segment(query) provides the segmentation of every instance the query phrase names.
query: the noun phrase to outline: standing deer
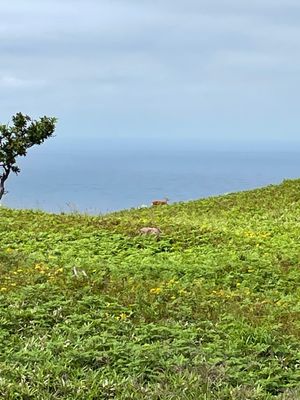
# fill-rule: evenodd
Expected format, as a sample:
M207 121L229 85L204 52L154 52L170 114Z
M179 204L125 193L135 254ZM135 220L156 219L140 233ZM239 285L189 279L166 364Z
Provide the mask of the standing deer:
M166 199L157 200L153 200L152 202L152 206L167 205L169 200L168 198L164 198Z

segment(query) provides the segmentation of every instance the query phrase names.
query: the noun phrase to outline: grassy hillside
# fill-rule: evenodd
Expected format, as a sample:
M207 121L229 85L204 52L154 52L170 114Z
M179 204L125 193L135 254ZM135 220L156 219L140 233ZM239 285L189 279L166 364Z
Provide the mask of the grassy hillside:
M77 215L53 215L40 212L0 209L0 399L56 399L204 399L300 399L300 339L300 179L261 189L169 206L120 212L100 217ZM155 226L163 230L160 238L139 235L138 230L145 226Z

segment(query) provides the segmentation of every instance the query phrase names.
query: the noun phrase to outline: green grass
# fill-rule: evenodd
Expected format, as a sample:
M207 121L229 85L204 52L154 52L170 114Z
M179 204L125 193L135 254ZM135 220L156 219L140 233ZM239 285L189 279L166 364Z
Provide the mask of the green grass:
M77 214L67 215L54 215L36 211L0 209L0 398L13 400L24 399L44 400L51 399L193 399L198 400L227 399L238 400L271 399L294 400L300 397L300 179L256 190L163 207L125 211L98 217ZM142 226L158 226L163 232L160 238L138 235Z

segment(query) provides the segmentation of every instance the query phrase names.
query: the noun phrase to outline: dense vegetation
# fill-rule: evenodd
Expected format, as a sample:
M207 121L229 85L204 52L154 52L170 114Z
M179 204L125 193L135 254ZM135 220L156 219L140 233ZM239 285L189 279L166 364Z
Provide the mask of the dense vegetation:
M224 399L300 399L300 377L300 179L257 190L167 206L127 211L96 217L80 215L54 215L36 211L0 209L0 399L52 399ZM155 226L163 230L160 237L138 235L142 226Z

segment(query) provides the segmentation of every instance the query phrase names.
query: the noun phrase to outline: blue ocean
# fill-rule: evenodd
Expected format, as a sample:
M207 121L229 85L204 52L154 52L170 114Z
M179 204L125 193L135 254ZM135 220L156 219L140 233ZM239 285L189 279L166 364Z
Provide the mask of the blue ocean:
M232 192L251 189L278 183L285 179L300 178L300 150L296 148L284 149L263 150L258 147L232 149L228 146L224 148L220 147L216 149L213 145L204 147L199 143L185 145L178 143L174 145L136 145L132 142L110 143L90 139L87 145L83 140L59 143L54 137L50 142L29 150L28 155L20 160L21 172L18 176L10 176L7 186L8 193L2 200L2 204L10 207L39 209L52 212L70 212L77 211L98 214L150 204L153 199L168 197L171 203L186 201Z

